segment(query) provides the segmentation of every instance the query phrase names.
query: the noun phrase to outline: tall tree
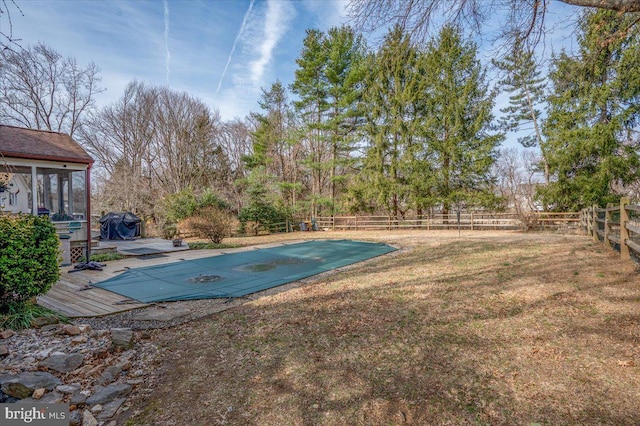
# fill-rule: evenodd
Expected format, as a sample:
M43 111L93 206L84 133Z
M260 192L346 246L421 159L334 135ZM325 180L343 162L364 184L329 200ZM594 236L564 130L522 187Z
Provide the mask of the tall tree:
M489 89L485 70L477 58L477 46L471 42L463 40L460 32L456 27L446 26L441 31L437 38L428 43L424 66L427 91L427 114L422 130L426 138L426 148L434 169L428 177L437 201L444 213L448 213L451 207L457 205L487 205L493 201L491 168L495 160L497 147L504 138L503 134L493 131L493 119L492 110L496 94Z
M327 102L328 92L325 70L327 59L324 43L325 35L321 30L312 29L307 31L300 56L296 61L298 68L295 72L295 79L291 86L291 91L300 98L294 103L301 117L302 123L305 129L303 140L307 148L305 164L311 176L311 201L310 212L312 216L317 216L321 209L321 205L326 203L326 198L324 192L329 175L327 166L330 156L330 151L324 128L328 106Z
M96 112L89 113L86 124L77 132L79 140L97 162L93 171L107 183L100 189L100 202L97 207L107 209L116 209L124 211L150 212L154 203L153 196L156 190L151 179L151 171L154 161L151 145L155 137L155 107L157 91L139 82L135 81L128 84L121 98L117 101Z
M95 64L91 63L85 68L80 67L74 58L66 58L41 42L31 48L14 50L7 48L0 49L0 122L31 128L67 133L72 136L82 124L84 116L94 107L96 94L100 92L98 75L99 71Z
M506 115L500 118L500 123L505 131L515 131L522 130L526 126L530 126L527 133L523 136L518 138L518 142L525 147L539 147L541 151L542 168L544 172L545 181L548 185L550 178L549 167L545 150L541 125L542 121L540 106L546 100L544 91L546 80L538 69L532 50L526 50L521 42L516 42L510 54L500 61L495 59L491 62L506 75L498 82L506 92L510 93L509 106L499 110Z
M496 15L496 11L503 12L507 18L502 23L502 36L508 40L507 45L523 41L529 47L536 44L544 34L546 13L551 0L488 0L484 1L472 0L349 0L348 7L349 14L357 30L376 31L397 24L413 37L424 40L429 37L432 24L452 24L470 26L479 33L485 22ZM640 2L636 0L560 0L565 3L577 6L601 8L629 14L640 12ZM640 21L637 16L628 23L631 27L635 25ZM622 28L618 34L623 35L630 27ZM492 25L492 31L496 27Z
M328 108L325 128L331 149L330 168L330 179L331 215L335 213L338 189L344 189L346 173L353 161L351 155L356 135L356 130L361 122L361 116L358 106L362 93L363 82L366 74L364 65L365 47L362 37L355 34L351 27L344 26L330 28L324 41L326 56L325 72L327 87L327 104Z
M362 110L366 112L366 122L363 127L364 136L367 143L359 187L355 190L359 196L358 205L366 206L368 200L376 200L376 205L383 208L394 217L402 216L410 207L410 189L407 179L407 163L413 154L409 148L418 134L419 114L415 107L417 99L425 95L420 90L422 76L417 67L417 51L400 27L396 27L386 37L379 51L371 57L367 66L369 73L365 83Z
M623 38L616 37L614 41L603 44L602 39L618 33L620 27L628 27L628 23L633 17L607 11L584 13L581 19L579 39L579 55L574 58L563 52L554 61L551 76L553 83L553 92L550 97L549 115L544 128L546 138L545 147L549 155L549 163L554 182L541 190L542 199L556 209L574 211L590 205L617 201L625 186L637 180L639 140L634 134L640 119L640 88L638 84L640 65L640 32L637 27Z
M283 203L293 211L297 208L298 196L302 189L303 183L299 163L302 156L301 147L295 136L295 124L294 115L289 103L286 91L281 82L277 81L268 91L264 90L259 104L264 113L253 113L251 117L255 123L255 129L252 133L252 154L245 156L245 162L249 167L252 173L267 173L269 180L275 185L273 189L281 195Z

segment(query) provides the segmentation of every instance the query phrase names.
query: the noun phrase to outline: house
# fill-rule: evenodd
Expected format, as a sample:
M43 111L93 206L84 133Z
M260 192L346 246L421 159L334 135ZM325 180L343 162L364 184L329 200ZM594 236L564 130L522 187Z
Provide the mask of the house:
M90 171L94 161L81 146L67 134L2 125L0 125L0 214L11 214L20 213L46 215L51 219L62 238L68 240L70 247L70 258L72 262L85 255L87 248L91 246L90 217Z

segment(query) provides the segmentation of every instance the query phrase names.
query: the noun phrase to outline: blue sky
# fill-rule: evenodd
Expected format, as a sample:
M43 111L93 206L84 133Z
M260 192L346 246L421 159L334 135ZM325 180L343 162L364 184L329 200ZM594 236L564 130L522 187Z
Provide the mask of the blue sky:
M322 0L301 1L229 0L163 0L143 1L23 0L18 2L24 17L12 10L13 34L24 47L42 41L63 55L75 57L82 66L94 61L100 69L101 85L107 90L97 98L99 105L106 105L120 98L126 85L135 79L154 85L167 85L173 89L187 92L203 100L211 107L217 109L225 120L241 117L256 109L261 87L267 88L278 78L286 84L292 81L295 68L295 58L299 55L307 28L327 29L344 22L344 1Z
M74 56L82 66L94 61L101 70L102 87L107 89L96 98L100 107L120 99L126 85L135 79L154 85L167 85L173 89L187 92L203 100L213 109L217 109L224 120L245 116L251 111L257 111L261 88L267 88L279 78L285 85L292 82L306 29L317 28L324 30L346 22L346 0L103 0L19 0L24 17L12 11L13 34L24 47L42 41L65 56ZM580 9L553 1L546 20L558 23L546 37L547 45L557 50L571 41L570 26L562 25ZM491 58L490 43L485 41L480 52L483 62ZM501 18L495 16L488 24L498 28ZM496 110L508 100L503 94L498 100Z

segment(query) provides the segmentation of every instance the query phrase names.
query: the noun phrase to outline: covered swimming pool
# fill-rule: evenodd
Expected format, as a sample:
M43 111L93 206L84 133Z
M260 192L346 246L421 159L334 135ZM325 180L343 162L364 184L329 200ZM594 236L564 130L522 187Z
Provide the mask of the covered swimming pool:
M145 303L213 298L233 298L240 297L298 280L395 251L395 248L385 244L347 240L315 240L311 241L255 250L176 262L160 265L131 269L117 276L93 285Z

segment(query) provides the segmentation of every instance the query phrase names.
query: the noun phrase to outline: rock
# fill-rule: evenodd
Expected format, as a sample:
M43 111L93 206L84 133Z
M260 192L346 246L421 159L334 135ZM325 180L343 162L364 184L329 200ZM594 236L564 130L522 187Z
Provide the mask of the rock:
M90 408L92 413L98 413L102 411L103 410L103 406L101 404L97 404Z
M99 385L106 385L112 383L122 371L118 366L108 366L103 372L101 376L98 380Z
M91 331L91 326L87 324L80 324L82 325L78 325L78 327L82 333L86 333L90 331Z
M0 332L0 338L3 339L8 339L16 334L11 330L4 330Z
M33 404L33 403L44 404L62 403L64 397L61 393L55 392L50 392L45 394L40 399L36 399L32 397L19 400L18 403Z
M132 329L128 328L112 328L111 331L112 345L115 347L120 347L126 349L132 349L134 342L134 333Z
M64 394L71 394L69 395L75 394L75 393L80 391L80 385L78 384L71 384L67 385L61 385L56 387L55 389L59 392L60 392Z
M38 400L46 393L46 389L44 388L39 388L34 391L32 395L32 398Z
M56 318L52 317L37 317L31 321L31 324L32 328L40 328L44 326L57 323L58 321Z
M70 400L70 404L78 406L79 405L86 405L87 395L81 392L78 392L73 394Z
M70 354L52 355L39 364L50 369L63 373L69 372L74 370L81 366L84 361L84 355L76 353L74 354Z
M9 355L9 350L6 346L2 345L0 345L0 358L3 358Z
M0 391L0 403L14 403L18 401L20 401L19 400L10 396L5 394L4 392Z
M78 336L74 336L71 341L72 344L75 345L85 343L87 342L87 338L85 336L79 335Z
M47 372L24 372L17 375L4 375L0 376L0 387L5 394L15 398L22 399L30 397L36 389L43 388L50 390L63 383L59 379Z
M71 426L82 426L83 418L83 413L79 410L75 410L77 411L73 411L70 413L69 424Z
M93 415L89 410L84 410L83 415L82 422L82 426L98 426L99 423Z
M104 404L114 401L116 399L124 397L130 393L132 388L130 384L116 384L114 385L110 385L105 387L101 386L97 386L94 394L86 400L87 405Z
M50 356L52 351L51 347L38 352L36 355L36 359L38 360L42 360Z
M53 332L57 332L63 329L63 325L58 323L59 324L49 324L42 327L41 326L41 331L46 333Z
M63 326L63 330L66 335L73 336L77 336L81 334L81 331L79 327L73 325L67 324Z
M119 408L123 405L126 400L125 398L120 398L103 405L101 412L98 414L97 418L100 420L105 420L110 418L114 416L117 412Z

